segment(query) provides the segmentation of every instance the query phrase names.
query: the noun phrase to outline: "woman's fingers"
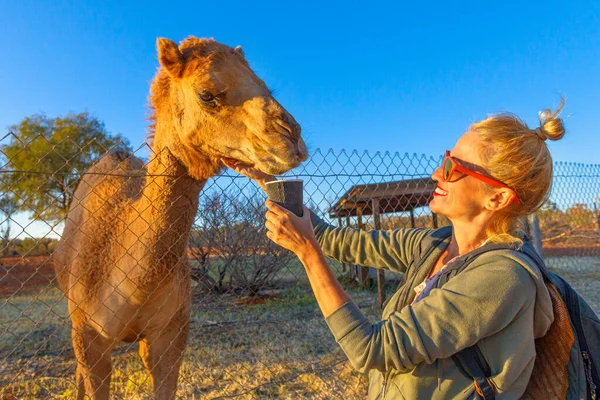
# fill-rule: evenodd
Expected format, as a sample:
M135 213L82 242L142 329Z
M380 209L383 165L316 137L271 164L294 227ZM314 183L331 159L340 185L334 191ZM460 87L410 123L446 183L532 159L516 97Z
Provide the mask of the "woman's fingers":
M266 206L268 210L281 217L287 216L288 217L295 216L292 212L272 201L268 200L266 202Z
M283 215L278 214L272 211L267 211L266 216L266 218L267 220L275 222L279 224L283 223L285 219L285 216Z
M265 204L268 210L273 213L276 214L280 214L283 212L284 208L273 202L269 200L267 200Z
M276 224L269 220L268 219L265 223L265 226L268 232L269 231L274 232L278 230L278 224Z
M312 228L312 224L310 215L310 211L303 203L303 214L300 218L303 222L304 223L309 223L311 226Z
M270 218L282 221L289 219L290 212L284 208L275 203L268 200L267 199L267 203L266 203L268 211L267 212L267 218L271 217Z

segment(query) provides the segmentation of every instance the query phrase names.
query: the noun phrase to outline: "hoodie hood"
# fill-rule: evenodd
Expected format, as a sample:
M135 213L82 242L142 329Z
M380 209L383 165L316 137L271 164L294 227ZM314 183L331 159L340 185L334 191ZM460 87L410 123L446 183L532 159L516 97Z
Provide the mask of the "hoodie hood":
M548 331L554 319L554 314L551 297L541 272L535 261L524 253L520 252L507 250L503 255L514 260L523 266L527 270L534 281L536 286L536 294L534 312L534 334L536 339L545 335ZM525 242L522 247L529 247L529 250L535 251L530 242Z

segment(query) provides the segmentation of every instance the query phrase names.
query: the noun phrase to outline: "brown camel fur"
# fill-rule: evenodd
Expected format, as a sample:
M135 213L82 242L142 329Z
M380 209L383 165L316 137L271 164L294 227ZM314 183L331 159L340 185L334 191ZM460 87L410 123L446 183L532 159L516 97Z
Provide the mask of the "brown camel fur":
M76 375L79 400L86 394L93 399L108 399L111 370L111 351L118 342L139 341L139 352L153 385L155 399L174 399L183 352L186 346L190 319L190 269L186 255L188 237L198 206L199 193L207 180L223 169L222 158L238 160L271 174L280 174L297 166L308 157L296 120L272 96L265 84L251 70L240 48L232 49L213 40L190 37L178 46L170 40L160 38L157 44L160 67L152 83L150 99L153 123L150 129L153 139L151 155L146 170L140 160L123 151L112 151L91 167L78 186L54 260L59 284L66 295L72 322L72 343L78 363Z

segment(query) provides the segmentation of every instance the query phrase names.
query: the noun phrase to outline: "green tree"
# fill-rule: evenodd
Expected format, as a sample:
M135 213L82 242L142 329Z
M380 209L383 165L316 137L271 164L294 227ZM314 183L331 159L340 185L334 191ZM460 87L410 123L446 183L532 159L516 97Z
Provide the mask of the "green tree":
M0 150L4 159L2 163L3 174L0 174L0 193L11 195L18 202L20 211L32 212L31 219L42 219L49 222L57 222L64 218L72 199L75 190L82 173L86 170L98 159L109 150L116 147L129 148L128 141L119 135L112 135L107 132L103 123L86 112L71 114L64 117L50 118L43 114L37 114L24 118L19 124L9 127L12 132L9 143L0 146Z

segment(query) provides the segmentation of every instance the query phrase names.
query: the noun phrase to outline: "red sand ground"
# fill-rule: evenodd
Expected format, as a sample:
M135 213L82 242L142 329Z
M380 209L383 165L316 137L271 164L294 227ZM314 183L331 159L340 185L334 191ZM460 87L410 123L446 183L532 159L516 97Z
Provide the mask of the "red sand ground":
M0 258L0 298L4 298L12 296L32 293L37 292L42 288L50 285L55 287L54 278L54 270L51 262L48 256L29 256L23 257L19 256Z

